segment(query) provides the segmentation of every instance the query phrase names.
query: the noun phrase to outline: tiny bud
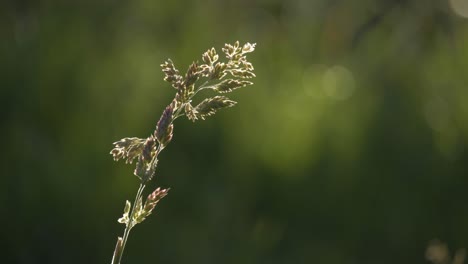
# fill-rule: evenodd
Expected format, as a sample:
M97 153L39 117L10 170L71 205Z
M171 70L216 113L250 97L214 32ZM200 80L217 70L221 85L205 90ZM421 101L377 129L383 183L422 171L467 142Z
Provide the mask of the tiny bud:
M257 43L250 44L252 43L248 43L244 44L244 45L242 49L242 53L246 53L253 52L255 48L256 44Z

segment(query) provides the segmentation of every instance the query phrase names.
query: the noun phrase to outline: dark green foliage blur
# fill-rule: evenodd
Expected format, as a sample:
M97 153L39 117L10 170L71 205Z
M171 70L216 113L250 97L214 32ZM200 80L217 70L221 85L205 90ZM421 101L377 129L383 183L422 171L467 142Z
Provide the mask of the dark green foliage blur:
M122 214L125 202L134 198L139 182L133 174L133 166L114 162L109 152L113 142L125 137L147 137L153 130L163 110L173 97L175 90L165 82L159 65L170 57L182 72L207 49L236 41L257 43L256 51L248 56L257 74L254 84L228 95L240 103L196 124L181 118L176 121L173 140L161 156L155 178L146 189L147 194L158 186L172 189L148 219L132 231L122 263L222 263L231 264L322 263L326 264L425 263L424 252L430 240L437 238L447 243L450 249L468 248L468 13L464 0L424 1L399 0L363 1L291 0L111 1L3 1L0 5L0 111L2 153L0 161L0 263L110 263L117 237L122 235L124 226L116 221Z

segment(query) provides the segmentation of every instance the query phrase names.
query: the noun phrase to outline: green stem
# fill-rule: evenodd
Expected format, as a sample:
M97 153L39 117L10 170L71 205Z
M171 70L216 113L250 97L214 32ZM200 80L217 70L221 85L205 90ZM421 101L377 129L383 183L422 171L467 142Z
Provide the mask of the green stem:
M133 226L133 217L135 212L135 208L138 201L141 198L144 187L145 189L145 184L143 183L141 183L139 188L134 202L133 205L130 216L129 217L129 221L125 229L122 241L122 247L118 261L116 264L120 264L124 249L129 236L129 234Z

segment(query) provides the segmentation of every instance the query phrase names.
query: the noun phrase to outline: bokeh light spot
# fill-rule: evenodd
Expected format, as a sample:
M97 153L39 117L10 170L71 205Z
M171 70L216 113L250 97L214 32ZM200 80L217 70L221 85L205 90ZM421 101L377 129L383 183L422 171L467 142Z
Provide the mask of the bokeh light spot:
M323 88L324 93L328 96L333 99L339 100L343 100L347 99L352 95L354 91L355 85L354 77L350 70L342 66L333 66L327 70L323 76L322 82Z
M452 10L458 15L465 18L468 18L468 1L466 0L449 0Z

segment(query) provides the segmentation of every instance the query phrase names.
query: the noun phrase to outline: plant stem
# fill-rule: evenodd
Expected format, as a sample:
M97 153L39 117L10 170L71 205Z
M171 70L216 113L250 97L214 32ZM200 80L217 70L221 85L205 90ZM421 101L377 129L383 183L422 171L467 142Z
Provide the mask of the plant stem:
M124 249L129 236L129 234L133 226L133 217L135 212L135 208L137 203L141 198L143 190L145 187L145 183L141 183L136 195L136 197L134 201L130 216L129 217L129 221L127 225L126 226L123 237L122 246L121 252L117 264L120 264Z

